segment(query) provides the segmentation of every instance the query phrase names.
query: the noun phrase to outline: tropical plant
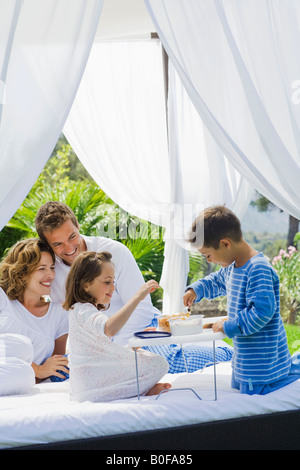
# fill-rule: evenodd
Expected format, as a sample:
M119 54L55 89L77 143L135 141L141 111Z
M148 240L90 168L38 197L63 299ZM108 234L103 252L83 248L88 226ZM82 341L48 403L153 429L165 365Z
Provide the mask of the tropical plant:
M189 256L189 265L188 284L189 284L199 279L204 277L207 273L208 268L208 264L204 256L199 253L200 252L194 251L190 251Z
M300 232L297 232L294 238L294 244L299 250L300 238Z
M47 201L60 201L66 203L74 212L77 217L82 230L86 235L95 234L97 223L107 217L107 212L111 213L114 207L113 203L109 199L106 195L95 183L83 181L79 182L75 181L68 181L68 185L60 184L53 185L36 183L22 204L7 225L8 227L22 230L29 237L36 236L35 225L34 221L38 208Z
M282 249L280 250L278 255L273 259L272 263L278 274L280 282L281 315L286 322L293 324L296 322L300 307L300 254L294 246L290 246L287 251Z
M76 156L70 146L63 137L61 137L52 156L28 195L3 231L3 240L7 244L2 251L11 246L17 239L37 236L35 228L35 216L40 206L48 201L60 201L65 203L74 211L79 223L81 233L92 236L102 236L114 239L126 245L133 255L145 279L155 278L159 283L161 276L164 258L164 229L132 215L123 210L108 197L91 178L86 178L84 171L80 171L80 163L73 161ZM188 282L192 282L205 274L207 268L204 258L197 252L190 252L190 269ZM159 308L161 306L162 288L151 294L153 303ZM77 173L82 173L83 177L79 178ZM71 159L73 168L69 169Z

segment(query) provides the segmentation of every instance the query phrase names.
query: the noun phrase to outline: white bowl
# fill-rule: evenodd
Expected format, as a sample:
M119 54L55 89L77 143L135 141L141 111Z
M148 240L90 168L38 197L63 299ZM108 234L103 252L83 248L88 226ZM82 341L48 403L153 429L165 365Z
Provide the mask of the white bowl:
M171 332L170 327L170 321L175 320L181 318L187 319L190 317L190 313L186 312L188 313L180 313L165 315L162 314L157 317L158 321L158 329L164 331Z
M169 320L169 324L172 335L189 335L198 334L203 331L203 315L192 315L188 318L184 319L179 319Z

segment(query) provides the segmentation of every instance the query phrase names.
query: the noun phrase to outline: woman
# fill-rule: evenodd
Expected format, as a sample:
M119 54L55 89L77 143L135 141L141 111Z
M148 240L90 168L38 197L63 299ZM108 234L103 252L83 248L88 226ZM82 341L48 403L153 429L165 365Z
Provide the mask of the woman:
M66 377L61 372L68 373L68 359L64 357L68 332L68 319L67 314L60 305L47 300L51 289L51 284L55 276L55 270L54 266L55 260L54 255L48 246L36 237L18 242L13 246L0 264L0 334L13 334L22 335L30 339L33 347L33 358L32 367L37 381L53 376L64 379Z

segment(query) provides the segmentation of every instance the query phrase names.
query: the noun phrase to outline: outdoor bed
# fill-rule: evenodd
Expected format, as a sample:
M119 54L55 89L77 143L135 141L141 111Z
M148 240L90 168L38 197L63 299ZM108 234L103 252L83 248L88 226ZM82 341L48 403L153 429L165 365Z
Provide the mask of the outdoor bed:
M68 382L45 382L34 386L30 393L24 395L0 397L0 449L5 450L128 450L157 450L264 449L300 449L300 380L264 396L255 395L251 396L241 394L231 388L231 363L227 362L216 365L217 388L217 401L214 392L214 367L207 367L200 372L167 375L163 379L172 382L173 391L161 394L158 398L154 396L127 399L103 403L77 402L69 400Z

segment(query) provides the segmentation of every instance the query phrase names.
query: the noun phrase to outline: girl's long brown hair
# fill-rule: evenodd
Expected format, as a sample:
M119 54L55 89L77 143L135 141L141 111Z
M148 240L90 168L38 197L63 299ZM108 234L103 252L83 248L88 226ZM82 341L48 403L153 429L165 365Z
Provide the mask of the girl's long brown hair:
M85 286L90 283L101 274L103 263L111 262L112 255L107 252L85 252L80 254L72 264L66 281L66 292L65 301L62 307L66 310L70 310L75 303L91 303L96 306L99 310L108 308L107 306L100 304L96 304L96 299L92 297L89 293L84 290Z

